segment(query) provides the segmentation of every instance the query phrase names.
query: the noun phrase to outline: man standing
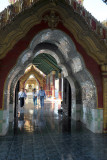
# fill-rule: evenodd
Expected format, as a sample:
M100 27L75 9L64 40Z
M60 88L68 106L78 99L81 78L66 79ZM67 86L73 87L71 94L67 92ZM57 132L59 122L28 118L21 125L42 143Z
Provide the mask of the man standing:
M20 101L20 107L22 108L24 105L24 100L27 96L25 92L24 93L24 89L23 87L19 93L18 92L18 97Z
M44 98L46 98L46 96L45 92L41 86L38 94L38 95L40 98L40 102L41 108L44 107Z
M33 90L33 100L34 106L37 106L37 92L35 87Z

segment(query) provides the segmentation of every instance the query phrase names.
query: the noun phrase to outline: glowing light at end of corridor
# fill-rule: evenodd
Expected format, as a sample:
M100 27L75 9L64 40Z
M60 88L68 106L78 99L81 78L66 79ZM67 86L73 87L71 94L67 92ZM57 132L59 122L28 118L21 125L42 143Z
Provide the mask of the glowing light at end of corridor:
M29 110L29 112L32 116L33 113L33 110Z

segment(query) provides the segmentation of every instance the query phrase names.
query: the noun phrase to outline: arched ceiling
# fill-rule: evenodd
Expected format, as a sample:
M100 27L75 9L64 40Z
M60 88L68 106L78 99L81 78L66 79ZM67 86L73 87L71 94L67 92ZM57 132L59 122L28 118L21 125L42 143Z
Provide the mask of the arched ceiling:
M56 71L56 73L61 72L61 68L58 66L56 61L55 58L54 59L51 55L45 53L38 55L35 59L34 57L33 64L34 65L45 74L47 75L52 71Z

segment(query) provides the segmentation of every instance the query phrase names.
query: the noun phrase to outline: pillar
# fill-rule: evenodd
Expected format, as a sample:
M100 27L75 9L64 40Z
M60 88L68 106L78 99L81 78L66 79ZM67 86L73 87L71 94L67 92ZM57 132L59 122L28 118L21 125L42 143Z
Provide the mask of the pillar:
M107 133L107 65L102 65L101 68L103 79L103 104L104 112L103 116L105 117L103 117L104 123L103 122L104 126L103 127L104 133Z
M48 97L50 97L50 73L48 76Z
M46 94L48 97L48 91L47 93L48 87L48 76L46 76Z
M65 116L71 117L71 88L69 83L67 79L65 78L63 78L63 100L62 105L63 111Z
M65 77L63 80L63 102L62 106L64 114L64 115L68 116L68 112L67 101L67 81Z
M43 89L46 90L47 90L47 79L46 81L43 77Z
M52 71L52 97L55 98L55 77L56 71Z
M59 80L59 90L58 97L61 101L62 99L62 84L61 73L58 74Z

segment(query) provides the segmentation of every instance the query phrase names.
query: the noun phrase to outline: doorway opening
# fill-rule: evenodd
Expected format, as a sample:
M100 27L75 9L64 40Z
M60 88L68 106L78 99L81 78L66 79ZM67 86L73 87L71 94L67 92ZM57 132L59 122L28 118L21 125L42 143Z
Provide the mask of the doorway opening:
M42 71L43 71L44 75L45 83L41 77L42 81L38 81L39 77L37 78L35 74L35 76L40 86L41 86L41 84L46 91L47 96L48 94L48 98L52 98L55 99L56 97L55 90L55 86L58 82L54 80L57 80L57 77L61 77L61 74L69 83L71 90L69 90L69 95L71 95L69 99L69 104L71 104L71 111L68 115L72 117L75 120L80 120L84 123L87 123L84 117L86 116L87 108L87 106L91 113L93 108L94 110L97 106L97 95L96 86L92 76L88 71L84 63L83 59L76 49L76 48L73 42L70 37L63 32L59 30L52 30L48 29L41 32L37 35L35 36L30 45L29 48L22 53L14 69L10 72L9 77L6 84L6 87L8 87L10 91L10 95L13 97L10 96L10 100L11 104L14 104L15 99L14 98L14 93L16 85L19 79L23 76L26 69L29 65L34 66ZM60 94L58 98L62 96L63 100L64 99L64 95ZM59 79L60 85L61 87L61 83ZM50 75L51 71L53 73ZM59 89L56 86L57 90ZM34 76L34 73L29 74L33 74ZM64 100L67 101L67 99ZM6 103L8 103L7 100ZM46 79L45 77L46 74Z

